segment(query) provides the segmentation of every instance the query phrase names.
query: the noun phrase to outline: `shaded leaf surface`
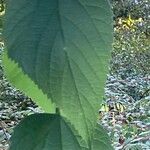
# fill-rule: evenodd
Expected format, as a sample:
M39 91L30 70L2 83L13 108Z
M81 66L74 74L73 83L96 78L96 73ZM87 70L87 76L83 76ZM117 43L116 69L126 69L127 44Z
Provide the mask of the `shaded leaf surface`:
M45 114L33 114L35 115L31 115L26 118L15 128L13 136L12 135L11 141L10 150L49 150L49 149L54 150L81 150L80 146L77 140L69 126L66 123L63 118L62 119L59 115Z

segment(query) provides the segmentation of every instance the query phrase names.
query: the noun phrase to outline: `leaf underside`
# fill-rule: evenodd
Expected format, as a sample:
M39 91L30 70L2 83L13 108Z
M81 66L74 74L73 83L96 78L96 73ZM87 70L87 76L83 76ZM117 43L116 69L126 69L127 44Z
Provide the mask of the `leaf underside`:
M66 120L66 119L56 114L34 114L25 118L15 129L10 141L10 150L61 150L103 150L107 149L108 150L112 150L110 146L109 147L108 137L103 129L99 127L97 127L96 136L93 142L93 144L92 149L89 149L85 147L85 143L77 132ZM97 146L100 145L102 146Z
M25 74L26 77L33 81L33 87L28 88L31 94L34 87L37 89L49 98L46 98L44 103L45 105L47 100L47 106L42 104L39 99L37 100L44 110L52 109L51 103L55 103L56 106L60 108L61 114L67 118L73 124L75 128L86 142L89 148L92 147L90 143L94 137L93 133L96 126L97 117L96 116L103 94L106 75L108 69L107 65L110 54L112 39L112 14L108 0L43 0L45 1L37 0L10 0L7 7L4 32L7 49L6 56L3 61L5 74L14 86L18 84L18 80L23 81L21 74ZM6 66L5 62L12 62L12 61L16 63L9 67ZM24 91L26 85L20 83L20 89ZM11 68L14 68L16 65L15 71L11 72ZM18 74L17 73L19 69L20 74Z
M72 131L68 125L63 118L58 115L50 114L34 114L26 118L15 128L14 133L12 136L13 141L12 139L10 146L10 150L58 150L81 150L80 147L79 143L76 138Z

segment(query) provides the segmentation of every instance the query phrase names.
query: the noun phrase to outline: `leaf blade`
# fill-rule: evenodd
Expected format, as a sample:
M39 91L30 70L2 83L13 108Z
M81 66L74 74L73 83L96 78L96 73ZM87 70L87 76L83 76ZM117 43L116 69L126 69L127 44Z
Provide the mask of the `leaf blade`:
M71 150L69 149L76 150L80 150L82 149L79 144L77 140L69 126L68 126L63 118L58 115L50 114L33 114L35 115L31 115L26 118L15 128L14 133L11 139L10 150L27 150L25 149L32 150L50 150L48 149L57 150Z
M13 134L10 141L10 150L27 150L25 149L32 150L50 150L48 149L55 150L99 150L104 150L102 149L112 150L112 148L110 145L108 137L103 128L98 125L95 133L97 137L93 139L91 149L86 147L86 143L70 123L64 118L59 115L55 114L48 114L44 113L46 114L34 114L27 117L22 120L19 125L16 126Z
M60 108L61 114L67 118L72 123L82 136L90 148L91 146L90 141L92 141L94 129L97 119L96 115L101 101L100 100L103 94L105 81L106 77L108 60L110 55L109 50L111 49L112 37L112 27L111 23L112 19L112 14L107 0L86 0L88 1L80 0L69 0L71 1L63 0L47 0L43 1L37 0L33 0L32 2L23 0L22 1L14 0L13 5L11 0L8 6L8 13L6 13L5 33L7 49L8 49L8 57L14 61L22 68L23 72L29 76L38 87L40 89ZM10 19L13 17L17 19Z

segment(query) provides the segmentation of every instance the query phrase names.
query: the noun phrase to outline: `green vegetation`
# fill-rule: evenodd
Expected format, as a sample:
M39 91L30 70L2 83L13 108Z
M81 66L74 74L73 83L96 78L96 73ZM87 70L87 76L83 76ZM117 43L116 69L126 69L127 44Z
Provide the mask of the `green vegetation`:
M31 45L32 49L31 52L25 51L24 46L27 47L34 36L40 38L40 36L43 31L36 28L34 21L45 23L47 18L40 17L40 15L46 16L50 10L45 10L34 14L33 21L30 17L33 15L29 6L24 12L21 8L22 15L26 14L25 20L17 22L18 26L13 25L16 19L7 19L8 25L4 25L7 32L3 32L10 40L6 39L10 48L5 50L3 54L3 63L4 65L2 70L2 62L0 59L0 149L7 150L8 144L11 141L11 149L27 149L26 146L31 148L36 146L36 149L40 149L43 143L46 149L51 142L44 137L47 136L52 142L51 143L64 147L63 143L67 140L71 145L66 145L65 149L88 149L92 145L94 150L107 149L103 143L105 141L109 141L108 136L100 137L107 132L111 140L111 144L115 150L150 150L150 79L149 73L150 71L150 25L150 18L149 12L150 4L148 0L111 0L114 16L114 38L112 56L110 64L110 70L107 76L105 91L105 95L102 99L103 93L103 88L107 71L107 64L108 58L102 61L103 56L110 55L108 50L106 55L102 52L101 36L98 43L99 47L98 54L100 59L95 60L95 55L91 55L94 50L89 48L89 41L81 40L87 37L78 36L75 29L69 36L70 37L66 44L70 46L71 50L65 48L63 51L69 51L70 69L75 78L69 78L69 72L65 72L65 78L60 78L63 72L58 72L60 65L63 67L66 61L66 57L58 57L64 53L54 53L57 48L62 46L56 44L51 46L55 48L52 52L52 60L49 67L53 73L57 73L57 76L45 76L47 72L42 71L49 65L42 65L48 60L40 59L42 55L37 56L39 61L33 61L32 56L36 56L36 39ZM107 11L102 7L102 2L97 0L97 3L87 0L91 5L96 7L86 7L88 14L92 15L93 21L101 31L105 32L104 28L107 26L97 19L104 19L103 23L108 22L109 18L106 17L107 13L101 13ZM42 47L37 46L40 53L49 52L46 47L50 47L52 43L52 39L58 43L53 36L52 30L43 27L45 30L45 34L41 38L39 45L42 44ZM82 27L82 21L87 21L86 13L81 13L82 9L77 12L78 8L75 4L75 13L79 13L79 15L66 16L76 18L76 21L80 21L77 27ZM78 41L82 48L72 55L73 49L72 44L69 44L72 37L77 38L73 42L77 45ZM3 9L6 6L4 1L0 14L0 33L2 32L4 20L3 20L5 12ZM93 31L88 28L89 21L82 29L82 34L87 33L87 35ZM42 66L37 68L38 77L33 76L34 72L30 67L34 67L37 63ZM0 34L0 56L4 46L2 34ZM36 5L41 10L46 7L29 2L33 9ZM93 110L84 100L84 94L88 101L93 103ZM7 10L16 9L14 1ZM65 82L62 87L63 91L58 89L60 81ZM15 18L16 15L10 14L6 12L6 17ZM69 33L71 24L68 22L66 32L64 33ZM90 43L96 44L95 38L90 38ZM27 145L24 141L32 138L33 143L29 142ZM86 46L89 55L86 53L81 54ZM19 45L19 40L25 40L29 37L26 43L22 42ZM78 65L84 71L83 74L77 69ZM105 70L105 74L99 74L104 64L103 70ZM8 37L7 34L9 33L8 26L13 32ZM90 140L93 135L99 142ZM23 60L22 55L27 55L31 56ZM24 28L23 25L27 20L29 25ZM92 32L88 37L92 37L97 32ZM60 141L60 132L65 141ZM73 81L77 86L76 90L71 82ZM23 16L16 12L18 19ZM24 30L17 35L19 28ZM96 132L91 128L93 122ZM91 89L87 83L89 80L92 87ZM32 60L34 66L28 66ZM75 122L77 116L81 119L77 122ZM54 29L59 29L60 26L54 26ZM4 77L4 70L7 75L7 79ZM84 111L86 120L83 115L79 116ZM8 79L12 82L11 86L7 80ZM34 30L33 36L26 36L31 34ZM108 36L105 33L105 39L106 41ZM61 59L58 63L55 58ZM54 13L56 17L61 14ZM83 126L86 121L87 128ZM44 75L44 80L41 80L42 75ZM96 78L94 72L98 72ZM55 16L53 20L58 21ZM55 130L57 134L53 137ZM23 4L24 0L18 3ZM48 37L50 32L52 37ZM99 108L99 118L97 115ZM53 128L51 133L49 128ZM88 77L86 81L83 78ZM34 134L36 130L40 131ZM80 0L83 4L85 1ZM98 84L97 79L99 80L100 84ZM46 42L48 38L50 42ZM76 64L71 60L75 60ZM78 102L82 102L80 106ZM83 111L80 109L82 105ZM87 134L91 131L91 135ZM9 140L13 132L11 140ZM24 48L24 51L19 50ZM69 4L69 9L71 3L73 0ZM79 82L80 77L82 81ZM70 9L72 12L74 9ZM26 35L25 37L20 35ZM45 43L51 43L48 45ZM60 98L62 95L64 98ZM96 124L97 120L99 124ZM81 97L76 97L78 95Z
M46 112L52 113L50 114L41 114L29 116L19 124L14 131L11 139L10 150L15 150L26 149L25 145L31 150L34 148L36 150L60 149L65 150L75 149L80 150L86 149L91 150L101 150L105 149L109 150L113 149L111 145L106 132L97 123L98 109L101 102L100 99L103 95L105 81L108 68L107 65L109 59L112 41L112 14L109 3L105 0L81 1L71 0L73 1L60 1L52 0L38 1L14 0L13 2L9 0L6 11L4 29L5 47L5 51L3 55L3 60L4 72L7 78L13 86L20 89L33 99ZM30 142L32 138L34 141Z
M150 75L149 77L150 69L150 31L149 22L150 18L149 13L150 3L146 0L127 0L123 1L115 0L113 1L114 17L114 39L111 64L110 73L106 84L105 97L105 103L109 106L113 106L120 103L125 106L125 110L121 112L121 109L116 110L112 109L108 112L102 112L101 117L101 124L106 127L112 139L112 143L116 150L150 150L150 110L149 112L150 104Z

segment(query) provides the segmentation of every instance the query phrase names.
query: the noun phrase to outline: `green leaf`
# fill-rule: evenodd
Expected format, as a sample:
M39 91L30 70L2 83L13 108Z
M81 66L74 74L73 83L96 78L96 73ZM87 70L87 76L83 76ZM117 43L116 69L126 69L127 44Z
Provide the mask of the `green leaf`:
M33 99L38 105L42 107L45 112L54 113L55 111L55 105L51 102L50 98L48 98L46 94L44 94L30 78L22 72L22 69L18 67L18 66L15 62L8 58L7 51L4 51L2 58L4 66L3 67L5 71L5 74L11 83L14 83L15 87L23 91L27 96L32 97L32 101Z
M22 121L15 129L11 139L10 150L58 150L79 150L83 149L84 150L86 148L81 147L79 141L77 140L81 137L77 138L72 131L72 129L68 125L63 118L58 115L50 114L35 114L29 116Z
M60 108L61 114L67 118L83 138L90 149L92 147L91 142L94 137L93 133L96 126L97 116L98 109L103 95L105 80L108 69L107 65L110 54L112 39L112 12L108 0L43 0L45 1L37 0L12 0L14 1L9 1L6 12L5 31L4 29L5 40L7 47L8 60L17 63L12 65L18 65L19 72L24 73L26 77L30 78L39 89ZM15 72L11 73L10 68L5 65L5 73L13 85L17 85L16 81L22 79L18 73L18 76ZM19 84L24 91L24 84ZM16 76L16 80L10 78ZM32 94L32 87L30 87L31 92ZM4 60L4 63L9 61Z
M106 134L106 130L102 129L104 128L102 127L98 124L97 124L94 131L94 137L91 142L93 144L91 144L92 146L90 150L113 150L113 146L112 148L111 143L109 136Z
M106 149L108 150L112 150L108 141L108 137L103 129L98 126L96 132L95 131L96 137L93 142L93 145L91 149L89 149L85 147L85 143L75 129L67 121L67 120L59 115L55 114L35 114L27 117L16 127L13 134L11 138L10 150L62 150L102 150Z

